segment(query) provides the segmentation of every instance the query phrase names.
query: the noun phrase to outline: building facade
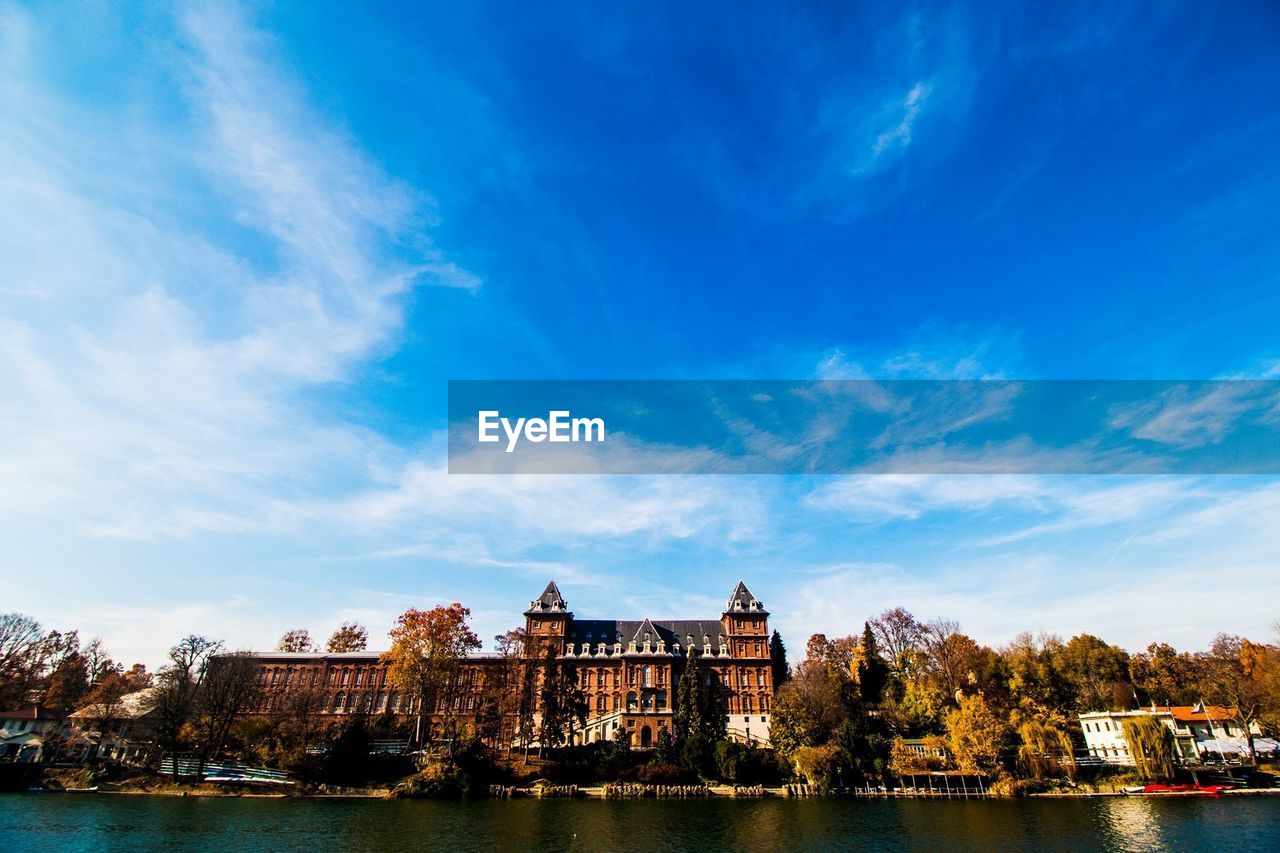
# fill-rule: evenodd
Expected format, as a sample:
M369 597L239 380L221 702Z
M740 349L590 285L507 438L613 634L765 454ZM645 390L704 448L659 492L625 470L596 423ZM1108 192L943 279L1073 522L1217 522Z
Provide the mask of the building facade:
M1242 749L1245 730L1235 709L1198 704L1194 706L1155 706L1125 711L1104 711L1081 713L1079 717L1086 743L1087 756L1107 764L1132 767L1134 760L1123 731L1123 720L1151 716L1162 722L1173 735L1175 759L1182 763L1196 764L1210 758L1220 759L1226 750L1234 748L1237 753ZM1254 736L1261 736L1261 731L1254 722L1249 729ZM1266 746L1266 742L1254 746Z
M576 619L553 580L525 611L525 661L538 665L550 658L573 669L587 703L587 722L573 733L577 744L613 739L624 731L638 749L653 746L661 733L672 729L676 686L691 651L697 655L704 678L719 684L725 699L728 733L733 739L767 745L773 690L767 610L740 580L719 617L700 620L668 620L647 618L639 620ZM420 714L417 700L391 684L379 651L329 654L260 652L261 714L281 709L290 692L302 688L317 692L318 714L332 723L351 713L390 714L407 717ZM462 720L475 714L485 679L510 660L494 653L476 653L465 660L451 710Z

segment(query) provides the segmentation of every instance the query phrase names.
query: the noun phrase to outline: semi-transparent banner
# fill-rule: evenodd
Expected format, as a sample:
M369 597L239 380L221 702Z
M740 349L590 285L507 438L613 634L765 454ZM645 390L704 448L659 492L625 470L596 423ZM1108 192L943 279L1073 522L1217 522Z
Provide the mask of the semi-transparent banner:
M1280 382L1255 380L1160 381L935 381L913 380L749 381L626 381L450 381L449 386L449 472L453 474L798 474L882 473L1195 474L1280 474Z

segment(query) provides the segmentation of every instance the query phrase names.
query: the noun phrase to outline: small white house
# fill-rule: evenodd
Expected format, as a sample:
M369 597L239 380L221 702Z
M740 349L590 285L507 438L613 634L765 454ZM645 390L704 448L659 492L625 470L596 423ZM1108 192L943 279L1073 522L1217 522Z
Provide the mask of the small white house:
M1085 739L1088 756L1112 765L1129 766L1134 764L1123 730L1123 720L1154 715L1173 733L1175 758L1180 761L1192 763L1221 758L1225 750L1243 751L1244 726L1240 722L1235 709L1198 704L1194 706L1153 706L1136 710L1087 712L1079 715ZM1266 739L1255 741L1256 751L1267 751L1274 743ZM1254 722L1249 728L1256 739L1262 732Z
M47 751L65 739L68 733L68 714L64 711L38 706L0 712L0 760L19 762L38 762L45 759Z

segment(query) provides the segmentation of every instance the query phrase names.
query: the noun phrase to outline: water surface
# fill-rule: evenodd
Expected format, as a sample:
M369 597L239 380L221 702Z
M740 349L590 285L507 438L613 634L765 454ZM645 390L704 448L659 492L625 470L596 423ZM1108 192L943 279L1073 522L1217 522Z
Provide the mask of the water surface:
M1078 799L1015 801L831 800L589 801L533 800L460 802L419 802L368 800L292 800L36 794L0 795L0 848L6 851L163 849L176 851L361 849L518 850L792 850L1154 850L1280 850L1280 798Z

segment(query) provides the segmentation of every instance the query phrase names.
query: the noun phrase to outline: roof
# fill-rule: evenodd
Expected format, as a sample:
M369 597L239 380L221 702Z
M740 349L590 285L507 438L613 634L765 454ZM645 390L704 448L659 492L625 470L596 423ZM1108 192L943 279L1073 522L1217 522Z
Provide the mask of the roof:
M0 712L0 719L15 720L58 720L65 719L69 714L68 710L52 708L44 706L33 706L31 707Z
M642 620L573 620L570 624L570 632L565 640L577 644L589 642L593 647L602 642L610 646L618 642L626 644L633 640L639 645L643 644L645 631L652 632L654 645L661 639L666 645L668 653L672 653L676 643L686 649L690 644L699 647L709 642L717 651L725 628L719 619L697 620L654 620L647 618Z
M739 580L726 605L725 613L747 611L756 612L767 615L762 603L750 592L743 581Z
M1178 722L1191 722L1222 721L1234 720L1238 715L1237 710L1221 706L1206 706L1201 703L1194 706L1153 706L1153 711L1170 713Z
M264 661L299 662L307 663L320 662L340 664L341 663L377 663L385 651L366 651L335 653L309 652L285 652L270 651L266 652L237 652L236 654L252 656ZM467 655L467 659L482 659L500 657L498 652L472 652Z
M1081 719L1093 719L1097 718L1141 716L1152 714L1168 714L1180 722L1208 722L1211 716L1212 721L1226 721L1235 720L1238 716L1236 709L1219 706L1207 706L1199 704L1193 706L1162 706L1152 705L1147 707L1122 711L1099 711L1085 712L1078 714Z
M530 606L524 615L536 615L546 613L568 613L567 605L553 579L538 598L531 601Z
M115 708L108 708L105 703L86 706L74 712L70 717L83 720L91 720L109 717L123 719L135 719L145 716L154 710L154 698L159 688L152 687L122 695Z

